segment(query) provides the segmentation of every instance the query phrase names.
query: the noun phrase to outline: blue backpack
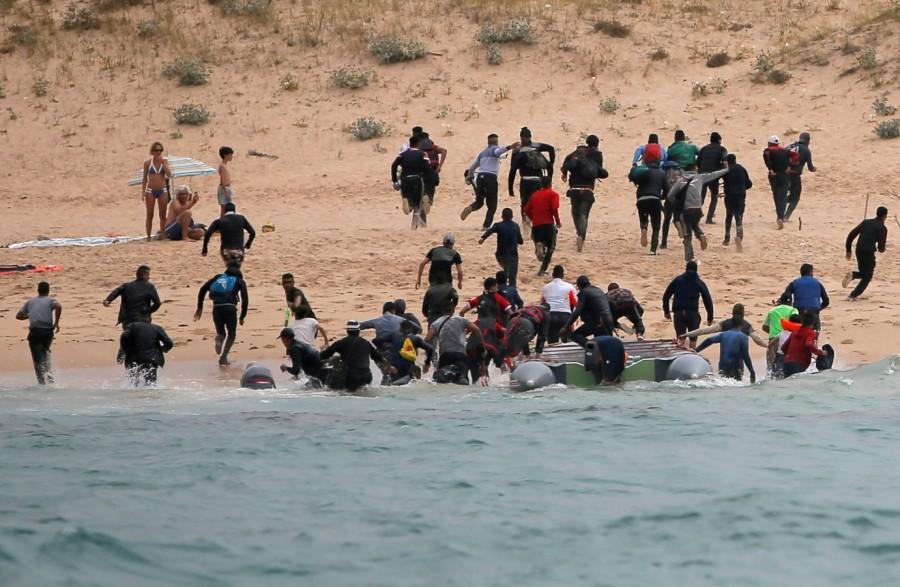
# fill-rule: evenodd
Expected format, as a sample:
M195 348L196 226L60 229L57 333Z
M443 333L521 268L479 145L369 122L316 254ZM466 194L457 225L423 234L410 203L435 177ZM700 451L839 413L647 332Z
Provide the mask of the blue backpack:
M223 273L217 277L210 288L210 297L215 302L229 302L233 300L233 293L236 287L237 277Z

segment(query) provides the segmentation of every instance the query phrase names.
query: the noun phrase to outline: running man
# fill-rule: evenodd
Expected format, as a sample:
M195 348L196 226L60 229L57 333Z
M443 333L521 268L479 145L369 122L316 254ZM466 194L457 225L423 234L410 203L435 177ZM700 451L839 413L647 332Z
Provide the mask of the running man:
M466 334L471 335L476 343L481 343L481 333L475 325L462 316L455 316L456 303L452 303L447 305L442 316L431 324L424 342L431 343L436 340L435 346L438 350L438 366L434 377L436 383L458 383L464 385L468 384L468 362Z
M580 317L582 325L567 337L580 346L585 347L589 336L595 336L612 335L615 328L615 324L606 294L591 284L587 276L581 274L576 281L576 286L578 290L578 302L568 321L558 334L564 339L570 329Z
M476 325L481 333L481 342L484 347L488 357L493 360L497 367L501 367L503 355L502 351L505 334L505 327L512 312L512 307L508 301L498 293L498 284L495 278L489 277L484 280L483 287L483 294L471 299L460 312L459 316L465 316L470 310L475 309L477 314Z
M763 152L763 159L768 171L769 181L773 196L775 207L778 230L782 230L786 214L787 200L790 183L788 172L792 163L791 158L791 152L781 147L778 135L771 135L768 140L768 146Z
M697 160L700 149L695 145L687 140L684 130L676 130L674 134L674 142L669 146L667 151L668 161L674 162L682 169L688 171L696 171L697 165Z
M150 267L143 265L137 268L135 280L121 285L112 291L102 303L104 307L108 307L116 298L121 297L121 301L117 324L121 324L124 330L131 323L140 320L141 316L150 316L160 308L161 302L155 287L150 281Z
M295 278L293 274L289 273L283 273L281 280L281 284L283 288L287 305L285 316L285 322L284 326L287 327L291 317L297 309L303 307L308 309L310 318L317 318L317 317L303 291L299 288L295 286Z
M511 286L515 287L517 282L518 266L518 247L524 243L520 227L513 219L514 214L512 208L504 208L501 213L501 222L495 223L483 233L478 242L479 246L492 234L497 234L497 242L495 258L499 266L506 274Z
M802 176L804 165L810 172L815 173L816 169L812 161L812 155L809 146L811 139L810 133L806 132L801 132L797 141L788 147L788 151L796 151L798 156L796 160L792 162L788 171L789 181L789 190L785 215L784 217L785 221L789 221L791 216L798 205L802 191Z
M205 257L208 253L208 245L212 235L216 232L220 233L220 254L226 266L235 263L239 266L244 262L245 250L249 252L256 235L255 230L243 215L237 214L235 204L230 202L224 205L224 215L211 223L204 234L201 255ZM245 244L244 237L245 231L249 236Z
M691 261L686 264L685 272L673 279L667 287L663 295L662 302L664 315L666 320L672 320L674 311L674 326L677 337L682 338L689 332L700 327L701 321L699 310L699 301L702 297L707 316L707 325L712 325L714 321L714 310L713 301L707 286L699 276L697 271L698 267L696 261ZM690 348L696 348L697 337L690 337ZM674 296L674 302L670 313L670 302Z
M642 247L646 247L648 243L647 233L648 225L652 226L652 236L650 240L650 256L657 256L657 251L663 207L662 203L666 184L666 174L660 167L659 162L653 161L644 166L633 167L629 173L628 179L636 185L636 203L641 233L640 241Z
M530 219L532 226L532 239L535 244L536 256L541 263L537 276L545 276L550 263L556 246L558 228L561 228L561 221L559 217L559 194L552 189L550 177L545 176L541 178L541 189L533 193L523 209L523 214Z
M495 273L495 279L497 280L498 288L498 293L510 303L513 311L517 311L525 306L524 300L521 297L516 287L509 284L507 276L505 272L501 270Z
M595 201L595 186L598 179L606 179L609 174L603 167L603 156L599 149L599 138L595 135L588 135L585 146L580 146L566 157L562 165L561 176L563 181L569 181L569 188L566 194L571 203L572 216L577 235L576 246L578 252L583 252L591 209Z
M712 132L710 136L710 142L699 151L697 157L698 168L700 174L712 173L724 169L728 152L726 148L721 144L722 136L717 132ZM701 195L701 204L705 203L707 191L709 191L711 199L707 212L706 224L714 224L714 219L719 191L719 182L717 178L712 181L703 184Z
M422 313L426 320L429 326L445 315L448 307L456 307L459 301L459 297L457 292L450 283L437 283L427 289L423 299L422 308Z
M162 327L151 323L149 314L140 315L135 321L128 324L120 337L120 344L117 356L117 362L124 365L132 385L137 387L154 385L157 381L157 370L164 366L165 360L164 354L173 348L174 344Z
M683 241L685 261L691 261L695 259L691 236L696 235L703 251L708 245L706 237L699 225L703 215L702 209L703 201L703 189L708 183L716 181L728 172L727 163L725 168L709 173L697 173L685 172L674 184L668 192L667 199L675 206L676 214L680 211L681 217L681 230Z
M447 150L436 145L430 138L429 134L423 131L421 134L420 147L428 157L432 173L430 177L426 175L424 192L427 199L423 202L423 207L426 214L434 204L436 187L440 184L440 173L447 156Z
M498 203L498 179L502 159L508 151L519 148L518 142L505 146L499 146L499 138L497 134L492 133L487 136L487 146L475 158L465 172L465 182L473 187L475 195L475 200L461 211L460 219L464 221L471 213L480 209L486 204L487 208L483 224L483 228L486 232L492 224Z
M431 162L427 154L420 149L421 135L414 135L409 138L409 148L403 151L396 157L391 166L391 179L393 187L396 191L400 191L402 202L402 207L404 214L412 214L412 230L426 226L429 201L426 197L426 187L434 182Z
M37 287L37 296L28 300L16 314L16 320L29 320L29 331L27 339L37 380L40 385L55 382L51 370L50 349L55 334L59 332L59 322L62 311L62 306L57 300L49 297L50 287L49 282L40 282Z
M718 364L718 371L720 376L738 381L742 380L742 362L750 373L750 380L751 384L756 382L756 374L749 353L749 337L742 331L739 323L734 323L733 327L704 340L696 349L698 353L714 344L720 344L720 356Z
M161 142L154 142L150 147L151 158L144 162L141 189L141 196L144 201L146 209L146 220L145 224L147 241L150 241L153 224L154 209L158 207L159 211L160 233L160 239L165 239L165 226L166 210L170 200L169 191L169 184L172 176L172 172L168 162L162 155L164 148Z
M460 254L454 249L455 239L453 234L448 233L442 238L442 246L431 248L419 265L415 289L421 288L422 275L426 266L430 264L428 279L430 287L439 283L452 283L451 269L455 265L457 274L457 288L462 289L463 278L462 261Z
M546 177L552 180L553 168L555 161L555 149L552 145L532 142L532 132L526 127L522 127L520 131L520 147L513 152L508 179L508 191L510 197L515 197L514 186L516 174L520 175L519 191L520 205L523 223L528 230L527 219L524 213L524 208L533 194L541 188L541 178ZM545 151L550 161L542 155Z
M753 185L745 168L738 164L734 154L728 154L726 158L728 169L728 173L723 177L724 200L726 211L725 232L723 246L729 246L732 223L734 221L736 232L735 246L738 253L743 251L743 217L745 209L747 191Z
M851 301L855 301L866 289L873 277L876 264L876 250L883 254L886 249L887 228L885 224L889 210L882 206L877 209L875 218L865 220L855 227L848 235L846 241L846 259L850 261L853 242L858 237L856 248L856 257L859 271L850 271L843 277L842 284L845 289L849 284L853 280L861 280L847 298Z
M197 308L193 318L195 322L201 318L204 300L208 294L213 303L212 316L216 332L215 343L215 351L219 357L218 362L220 366L229 366L228 355L235 341L238 322L242 327L248 311L249 300L247 288L238 265L230 264L224 273L210 278L198 291ZM237 308L238 297L241 302L241 313L238 319Z
M375 347L372 343L360 336L360 327L358 322L352 320L347 323L346 330L347 336L333 343L320 354L320 360L325 361L336 354L340 355L344 378L343 389L354 392L372 383L372 373L370 363L370 359L376 363L382 370L393 374L396 370Z
M192 195L189 186L183 185L177 188L175 199L168 208L165 226L165 235L168 240L190 240L194 241L202 239L205 233L205 227L195 224L193 220L192 209L199 201L199 195L195 193Z
M577 290L573 285L565 280L565 268L561 265L556 265L552 272L552 280L541 289L541 303L549 307L550 332L548 336L548 343L554 344L559 342L561 332L570 321L572 311L578 305Z
M647 143L636 148L632 158L632 168L641 165L646 165L652 162L657 162L661 164L667 161L668 154L666 148L659 143L658 135L654 133L649 134Z
M821 330L820 312L829 306L830 300L824 287L819 280L815 278L813 265L806 263L800 266L800 276L792 281L787 287L780 298L787 300L797 309L801 316L808 314L813 315L813 327L817 332Z

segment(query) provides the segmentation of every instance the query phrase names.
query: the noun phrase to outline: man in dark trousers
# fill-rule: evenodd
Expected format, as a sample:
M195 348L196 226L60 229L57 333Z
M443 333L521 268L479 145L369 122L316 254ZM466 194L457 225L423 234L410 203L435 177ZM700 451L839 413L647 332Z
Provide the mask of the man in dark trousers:
M743 230L743 218L745 207L747 190L753 185L745 168L738 164L734 154L727 154L727 160L729 172L723 177L724 197L724 202L726 210L725 234L722 246L729 246L732 223L734 221L736 231L735 246L738 252L741 252L744 235Z
M676 334L680 339L685 333L699 328L701 321L699 310L699 302L702 297L707 316L707 325L712 325L714 318L714 310L713 301L707 286L699 276L697 271L698 267L696 261L691 261L686 264L685 272L672 280L665 290L662 300L664 316L666 320L672 320L674 315L674 325ZM696 348L697 338L693 336L690 340L691 349ZM673 297L672 309L670 313L670 301Z
M501 213L502 221L494 224L484 232L478 242L479 246L492 234L497 234L497 243L495 257L498 264L506 274L509 284L515 288L517 284L518 262L518 247L524 243L519 225L513 221L513 210L509 208L504 208Z
M561 228L561 221L559 217L559 194L550 187L551 179L545 176L541 178L541 189L534 193L524 207L523 212L530 220L532 225L532 239L535 244L536 255L541 262L537 275L542 276L546 274L555 249L558 229Z
M488 145L475 158L464 174L466 183L473 186L475 194L475 200L464 208L460 214L461 220L465 220L472 212L480 209L486 204L487 208L483 224L484 231L488 229L493 223L494 216L498 203L498 177L501 165L501 160L509 150L518 148L519 143L515 143L505 146L499 146L499 138L497 134L492 133L487 136Z
M665 195L664 191L666 187L666 174L660 167L659 162L653 161L644 166L638 167L633 167L629 173L629 180L636 185L636 203L641 233L640 241L642 247L646 247L648 243L647 233L649 224L652 229L652 236L650 240L650 255L655 256L657 252L663 207L662 201Z
M421 288L422 275L426 266L430 265L428 277L429 287L438 283L452 283L452 268L456 266L457 280L457 288L462 289L463 278L462 261L460 254L454 249L455 239L453 234L449 233L443 237L441 246L430 249L419 265L415 289Z
M454 307L458 304L459 298L457 292L450 283L439 282L427 289L422 302L422 313L426 320L429 326L446 314L446 309L451 306Z
M371 342L360 336L360 324L356 321L347 321L347 336L333 343L320 354L320 359L324 362L335 354L340 354L344 376L344 389L354 392L372 382L372 374L370 366L370 359L377 363L381 369L395 374L396 369L388 363L384 356L376 349Z
M510 197L515 197L514 188L515 177L517 173L521 176L519 187L523 224L528 221L524 213L524 208L533 193L541 188L541 178L546 176L552 180L553 168L555 160L555 149L552 145L532 142L532 133L526 126L520 130L520 147L513 152L508 179L508 191ZM541 154L547 153L549 160Z
M578 302L570 318L559 334L561 338L565 339L569 330L580 317L582 325L567 337L582 347L586 346L589 336L612 335L615 325L608 299L605 293L591 284L587 276L581 274L576 281L576 287L578 291Z
M40 385L55 382L52 374L49 354L54 335L59 332L59 322L63 307L54 299L49 297L50 287L49 282L40 282L37 287L37 296L28 300L16 314L16 320L29 320L29 333L27 339L37 380Z
M163 328L151 323L149 313L141 316L135 321L129 324L120 337L120 346L116 361L124 365L131 382L135 386L154 385L157 380L157 369L163 367L165 362L164 354L173 348L173 343Z
M427 209L426 186L434 183L433 172L430 159L426 153L420 149L421 135L412 135L409 140L409 148L403 151L396 157L391 166L391 178L394 189L401 192L402 206L405 215L412 212L412 228L424 227L427 222ZM400 171L398 176L398 167Z
M156 312L162 304L155 287L150 281L150 270L148 266L142 265L136 270L136 280L121 285L111 292L102 303L104 307L108 307L116 298L121 297L121 301L117 324L122 324L123 330L131 323L139 320L141 316L149 316Z
M806 263L800 266L800 276L792 281L786 288L781 297L796 308L801 316L810 314L814 316L813 327L817 332L821 330L820 312L828 307L830 302L827 292L821 282L814 277L814 269L813 265Z
M772 135L768 140L768 146L763 152L763 158L768 171L769 180L773 195L775 207L778 229L782 230L786 212L788 192L790 183L788 172L791 165L791 154L788 150L781 147L778 135Z
M710 143L700 149L697 158L698 169L700 174L715 172L723 169L728 151L721 143L722 139L721 135L717 132L712 132L710 136ZM707 190L710 194L710 202L707 211L706 220L706 224L713 224L717 203L719 191L719 182L718 179L702 186L701 200L704 204L707 192Z
M224 208L225 214L220 218L213 221L207 229L203 239L201 255L205 257L208 253L208 244L213 234L220 232L220 251L223 261L226 265L234 263L240 266L244 260L245 251L250 249L256 234L254 229L244 216L236 213L236 206L232 203L227 203ZM250 236L245 243L244 238L244 231Z
M843 277L842 285L846 288L853 279L860 281L847 298L851 301L855 301L865 290L873 277L876 264L876 250L883 254L886 248L887 228L885 224L888 213L887 208L882 206L877 209L875 218L864 220L849 233L846 240L846 258L850 261L853 242L858 238L856 246L856 257L859 271L850 271Z
M588 224L591 209L595 201L595 187L597 179L604 179L608 177L608 173L603 167L603 158L599 148L599 138L595 135L589 135L586 140L586 144L578 147L564 159L561 171L562 181L569 181L569 188L566 195L570 200L573 220L577 235L576 246L578 252L582 251L585 243Z
M816 169L812 161L811 151L809 147L811 139L810 133L804 132L799 135L798 141L789 146L788 151L796 151L799 156L795 162L792 162L789 171L789 192L787 200L787 205L784 220L788 221L796 208L799 202L802 190L802 176L804 165L809 171L814 173Z
M198 321L201 317L204 300L208 293L213 303L212 315L216 332L215 343L215 350L219 358L219 366L229 366L228 355L235 341L238 323L243 326L247 313L249 302L247 287L238 265L233 263L228 266L225 272L210 279L198 291L197 307L193 320ZM238 319L237 307L239 297L241 302L241 313Z

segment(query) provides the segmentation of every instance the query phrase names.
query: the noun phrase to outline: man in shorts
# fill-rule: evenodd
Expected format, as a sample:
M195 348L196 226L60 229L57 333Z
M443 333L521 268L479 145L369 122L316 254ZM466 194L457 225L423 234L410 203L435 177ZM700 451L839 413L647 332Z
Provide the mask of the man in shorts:
M234 264L240 265L243 261L245 249L249 251L256 234L254 229L244 216L236 213L236 209L234 203L227 203L225 207L225 215L213 221L204 233L201 255L206 257L208 253L208 243L213 233L220 232L220 252L225 265ZM244 237L245 230L249 236L245 244Z
M205 226L194 224L192 213L192 209L200 199L197 193L192 195L189 186L182 185L177 188L175 199L168 208L165 231L167 239L175 241L182 240L190 240L195 241L203 238Z
M220 207L220 217L224 216L227 212L226 205L232 203L234 194L232 186L232 181L230 171L227 167L228 163L233 160L234 152L232 148L227 146L221 146L219 152L221 162L218 168L218 172L220 180L217 190L217 196Z

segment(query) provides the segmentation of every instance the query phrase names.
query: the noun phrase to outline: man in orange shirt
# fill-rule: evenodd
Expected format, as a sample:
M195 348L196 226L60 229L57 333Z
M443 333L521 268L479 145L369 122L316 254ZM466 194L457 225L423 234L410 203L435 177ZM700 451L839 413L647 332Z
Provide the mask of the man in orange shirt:
M555 248L557 229L562 227L558 212L560 203L559 194L551 188L551 179L545 176L541 178L541 189L534 193L524 207L524 214L531 220L532 228L532 239L535 243L536 255L538 260L542 261L538 276L546 275Z

